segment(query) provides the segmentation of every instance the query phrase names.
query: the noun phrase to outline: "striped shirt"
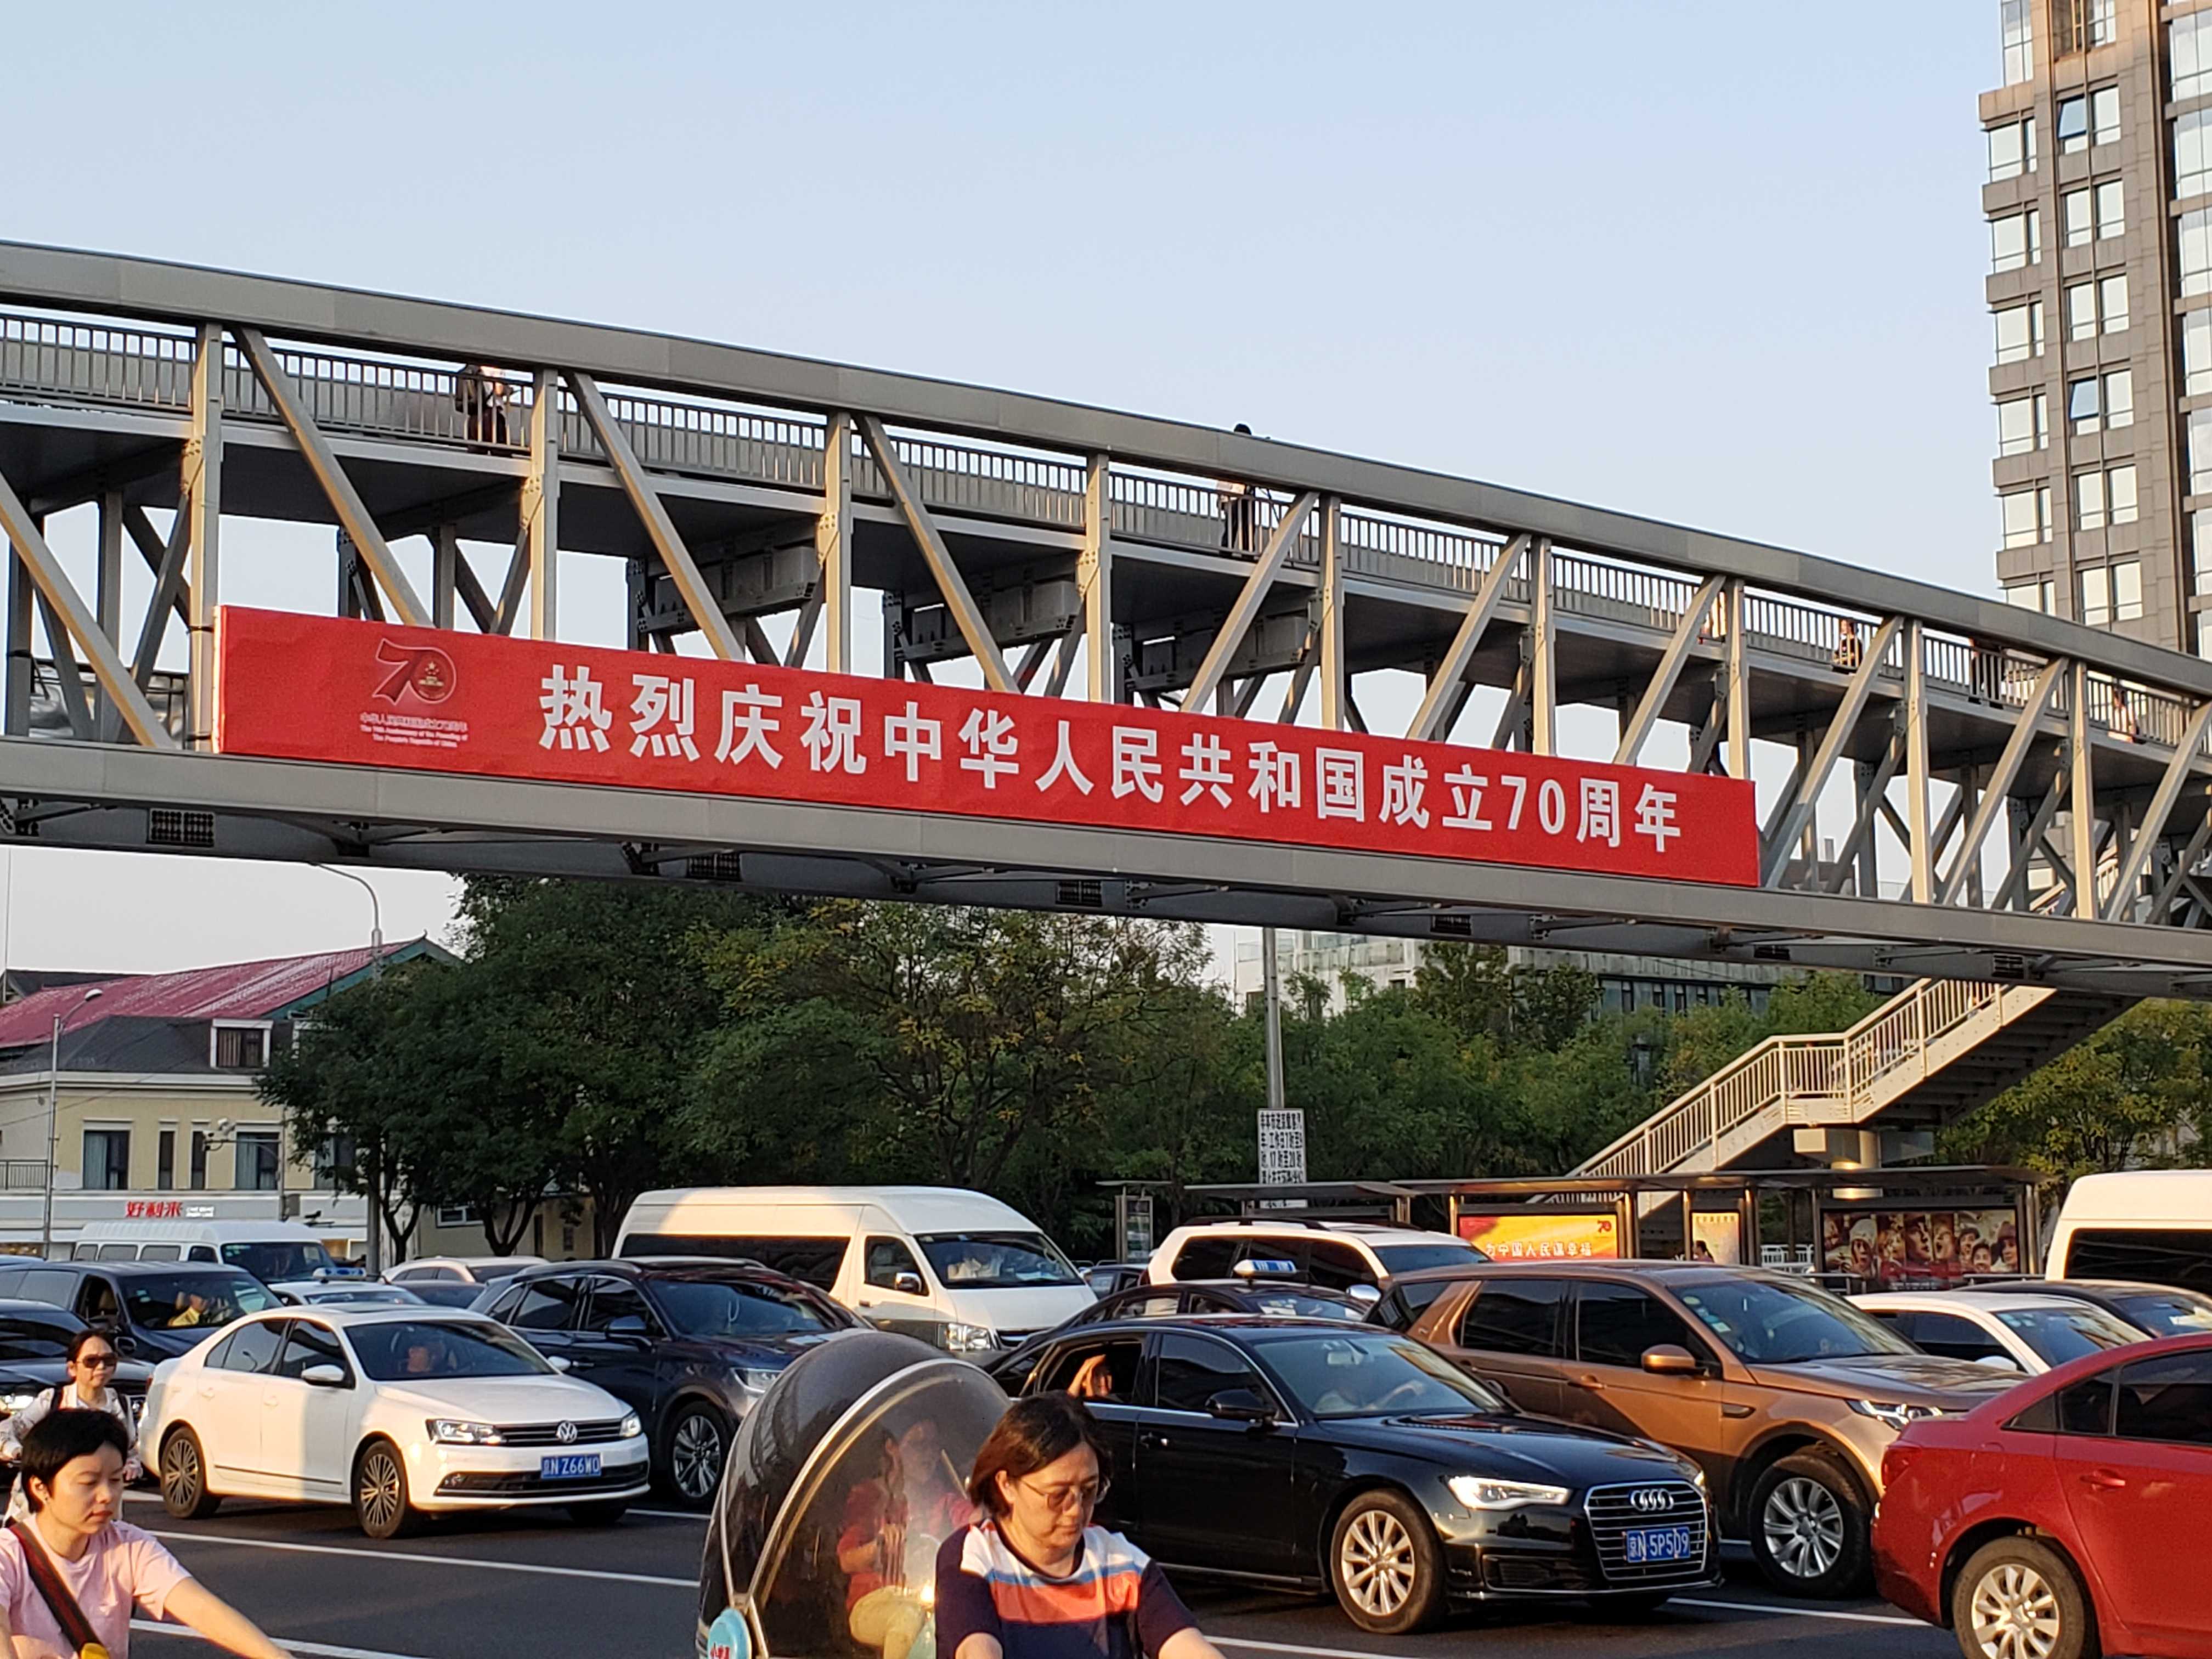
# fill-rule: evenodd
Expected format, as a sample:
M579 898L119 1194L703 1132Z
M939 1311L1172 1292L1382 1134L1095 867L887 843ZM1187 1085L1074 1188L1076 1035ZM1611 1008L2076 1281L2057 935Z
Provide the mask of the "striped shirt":
M1120 1534L1093 1526L1085 1530L1073 1571L1065 1577L1047 1576L1015 1552L994 1524L987 1520L951 1535L940 1550L935 1584L937 1645L940 1659L957 1659L962 1641L980 1633L996 1638L1007 1659L1155 1659L1165 1642L1195 1623L1157 1565Z

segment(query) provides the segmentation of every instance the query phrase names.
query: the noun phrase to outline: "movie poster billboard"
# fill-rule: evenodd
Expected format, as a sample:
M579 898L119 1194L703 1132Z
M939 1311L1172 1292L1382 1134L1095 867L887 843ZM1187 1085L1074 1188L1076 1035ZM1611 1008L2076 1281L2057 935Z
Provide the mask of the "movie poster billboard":
M1828 1208L1823 1213L1821 1265L1825 1271L1846 1273L1884 1285L1957 1279L1976 1275L2016 1273L2022 1270L2017 1212L2010 1206L1924 1208L1883 1206L1863 1209Z

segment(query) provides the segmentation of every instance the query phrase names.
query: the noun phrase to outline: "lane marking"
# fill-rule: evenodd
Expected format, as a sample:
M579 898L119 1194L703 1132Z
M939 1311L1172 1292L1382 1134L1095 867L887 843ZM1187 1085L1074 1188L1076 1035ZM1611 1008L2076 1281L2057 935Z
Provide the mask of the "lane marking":
M694 1511L673 1511L632 1507L628 1513L641 1516L689 1522L706 1525L711 1518L708 1515Z
M418 1659L416 1656L395 1654L381 1650L272 1638L279 1646L294 1654L310 1656L314 1659ZM131 1631L138 1633L179 1637L204 1641L196 1632L183 1625L134 1618L131 1622Z
M696 1577L678 1577L556 1565L489 1560L477 1558L368 1549L237 1537L219 1534L155 1530L149 1534L164 1540L337 1556L362 1560L422 1564L684 1589L696 1593L698 1586Z
M1667 1605L1690 1607L1846 1622L1918 1627L1933 1631L1940 1628L1912 1618L1899 1615L1854 1613L1770 1604L1759 1604L1674 1597Z

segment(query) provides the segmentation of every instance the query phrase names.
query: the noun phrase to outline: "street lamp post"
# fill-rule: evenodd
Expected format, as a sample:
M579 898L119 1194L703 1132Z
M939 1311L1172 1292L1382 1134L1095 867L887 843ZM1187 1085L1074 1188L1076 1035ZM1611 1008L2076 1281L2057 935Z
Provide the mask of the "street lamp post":
M372 1279L380 1277L382 1266L382 1224L376 1188L374 1160L371 1154L369 1191L365 1196L367 1237L367 1271ZM380 975L383 960L383 937L380 921L380 902L374 886L355 872L331 866L319 864L315 867L356 884L368 895L372 908L371 961L370 972L373 977ZM280 1215L282 1207L283 1172L280 1163L279 1186ZM280 1120L280 1160L283 1153L283 1131Z
M58 1088L59 1039L66 1017L74 1008L57 1012L53 1018L50 1045L50 1062L47 1093L47 1155L45 1170L42 1217L41 1257L50 1257L52 1250L53 1216L55 1189L55 1167L58 1143ZM81 1007L102 996L100 987L88 989L74 1006Z

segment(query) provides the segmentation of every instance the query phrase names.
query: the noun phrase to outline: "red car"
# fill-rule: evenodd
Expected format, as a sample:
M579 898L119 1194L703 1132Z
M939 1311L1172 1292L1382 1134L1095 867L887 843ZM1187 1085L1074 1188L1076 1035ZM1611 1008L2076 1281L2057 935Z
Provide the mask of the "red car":
M1954 1630L1967 1659L2074 1659L2103 1651L2164 1659L2212 1659L2212 1595L2207 1589L2212 1542L2212 1337L2191 1335L2088 1355L2032 1380L1966 1414L1914 1422L1886 1452L1882 1500L1871 1535L1877 1583L1883 1595L1906 1612Z

